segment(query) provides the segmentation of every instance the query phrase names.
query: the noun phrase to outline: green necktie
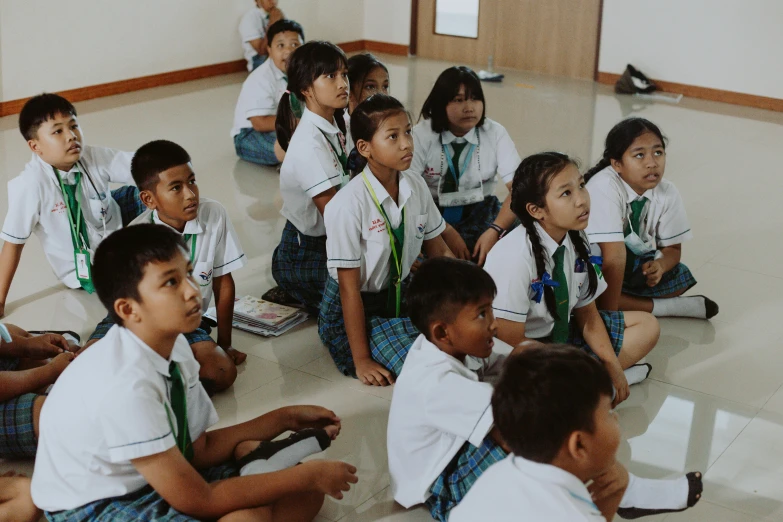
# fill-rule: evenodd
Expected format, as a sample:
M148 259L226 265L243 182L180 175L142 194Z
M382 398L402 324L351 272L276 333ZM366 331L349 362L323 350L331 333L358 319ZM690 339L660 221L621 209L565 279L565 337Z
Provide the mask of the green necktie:
M390 283L387 300L387 312L390 317L398 317L397 312L396 285L401 282L401 275L400 270L395 261L393 252L390 257ZM395 247L397 251L397 255L401 257L403 254L403 247L405 239L405 213L403 212L401 221L399 226L391 229L393 233ZM387 219L387 226L391 226L391 221Z
M76 181L72 186L63 182L62 186L64 191L64 196L67 200L68 206L74 223L81 221L78 232L82 239L85 247L89 248L90 244L89 239L86 222L84 219L78 220L79 212L82 212L81 208L77 203L76 190L78 190L79 184L82 174L79 172L76 173ZM91 294L95 292L95 288L91 281L87 281L79 280L80 286L86 291ZM73 230L70 226L72 241L75 249L81 249L81 244L74 235Z
M170 395L171 405L176 419L177 429L177 433L175 438L178 447L188 461L192 460L194 455L187 418L187 411L186 392L184 382L178 364L171 360L169 370L171 384Z
M552 333L552 339L554 343L566 343L569 333L569 303L570 299L568 285L564 268L564 262L565 246L561 245L555 252L553 258L555 264L553 274L553 280L559 285L554 287L554 291L556 306L556 310L558 317L555 321Z
M629 220L629 226L625 231L624 236L628 236L632 231L638 235L640 235L640 231L641 219L644 208L648 200L646 197L642 197L635 200L630 203L631 213ZM624 279L628 280L633 273L637 257L631 250L626 247L626 262Z
M459 188L459 181L455 180L455 176L459 176L459 172L453 173L448 169L446 176L441 189L441 193L450 193L457 192ZM459 169L459 165L458 161L461 154L464 149L469 143L466 141L461 143L453 142L451 144L453 151L452 164L457 169Z

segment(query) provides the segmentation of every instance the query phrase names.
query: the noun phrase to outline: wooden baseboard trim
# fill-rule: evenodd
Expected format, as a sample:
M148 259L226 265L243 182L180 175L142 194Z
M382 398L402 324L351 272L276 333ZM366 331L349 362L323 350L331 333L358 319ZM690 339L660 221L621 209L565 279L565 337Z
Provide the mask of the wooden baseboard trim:
M738 105L783 112L783 99L779 99L697 86L664 81L654 80L662 92L682 94L689 97ZM597 72L597 80L600 84L614 85L621 75L612 73Z
M337 44L343 51L347 53L351 52L368 51L404 56L408 56L409 52L409 48L407 45L369 40L358 40Z
M107 83L57 92L73 103L91 99L179 83L237 72L246 71L246 60L237 60L236 61L226 62L193 68L158 74ZM29 98L13 100L0 103L0 117L19 113Z

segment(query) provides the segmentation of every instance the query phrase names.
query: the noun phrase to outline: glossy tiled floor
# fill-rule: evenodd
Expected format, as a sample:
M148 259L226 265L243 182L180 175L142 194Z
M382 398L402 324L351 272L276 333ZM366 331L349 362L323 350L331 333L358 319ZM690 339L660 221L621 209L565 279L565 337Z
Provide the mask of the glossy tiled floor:
M783 313L783 277L776 264L783 256L779 235L783 219L779 152L783 141L783 115L687 99L679 105L641 103L614 97L611 89L586 82L510 72L503 83L486 85L488 115L506 125L523 156L546 148L567 151L583 159L585 166L600 154L606 131L623 116L638 114L656 121L670 138L667 176L680 187L697 237L684 247L684 259L700 282L696 290L720 302L721 314L711 322L671 319L662 320L662 340L648 359L654 369L650 380L636 387L619 412L625 437L619 456L637 474L662 478L695 469L706 472L706 496L697 508L683 514L652 518L670 521L742 521L783 519ZM229 134L235 101L244 75L240 74L77 104L86 139L91 143L131 150L152 139L165 138L180 142L192 155L202 195L220 200L228 209L250 261L236 276L238 293L259 295L274 284L270 272L271 255L282 226L277 172L236 160ZM368 521L373 520L430 521L424 509L405 511L391 501L385 446L386 428L391 389L368 388L337 373L311 322L278 339L265 339L235 332L235 346L250 354L233 388L214 399L224 427L285 404L319 403L335 410L345 420L342 434L325 455L355 463L361 482L341 502L327 500L318 520ZM73 329L87 336L104 313L97 299L57 284L35 239L27 246L9 298L7 320L29 329ZM391 68L392 93L404 101L415 115L444 63L385 56ZM12 118L0 119L0 169L3 183L17 174L30 156ZM5 463L1 466L31 471L30 463ZM0 214L5 215L6 199L0 197Z

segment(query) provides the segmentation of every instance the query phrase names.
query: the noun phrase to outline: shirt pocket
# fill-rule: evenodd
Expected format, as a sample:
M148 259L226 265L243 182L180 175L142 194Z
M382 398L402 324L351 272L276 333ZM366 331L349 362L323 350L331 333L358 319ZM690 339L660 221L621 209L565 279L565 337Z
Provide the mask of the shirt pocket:
M194 273L194 277L200 287L204 287L209 286L212 282L213 271L213 267L212 263L208 262L199 262L195 264Z
M405 227L408 229L406 232L412 234L412 239L414 238L421 243L424 239L424 237L428 220L428 213L423 214L415 215L413 220L411 222L409 227Z

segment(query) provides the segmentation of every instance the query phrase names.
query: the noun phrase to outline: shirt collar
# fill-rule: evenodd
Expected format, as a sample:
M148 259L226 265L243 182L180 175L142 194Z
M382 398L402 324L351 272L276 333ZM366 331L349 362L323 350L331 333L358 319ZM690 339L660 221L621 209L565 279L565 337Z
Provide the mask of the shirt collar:
M322 117L314 113L305 107L302 116L302 120L308 120L319 129L324 132L330 134L336 134L340 132L335 120L330 123Z
M204 230L200 223L198 215L196 218L192 220L187 222L183 231L182 234L201 234ZM173 230L178 233L178 231L166 223L160 220L158 216L157 210L152 210L152 218L154 223L163 225Z
M452 356L444 352L431 342L421 333L421 343L420 348L423 353L429 356L442 360L448 361L451 367L455 369L458 373L473 380L477 381L479 380L476 371L466 364ZM466 363L469 358L466 357Z
M381 206L387 199L393 202L390 195L381 183L371 171L369 165L365 169L366 176ZM407 179L401 171L399 174L399 190L397 208L402 209L412 194L412 189Z
M536 227L540 240L542 246L546 251L549 257L553 257L555 252L561 245L556 243L537 221L534 226ZM566 234L562 244L568 251L573 249L569 234Z
M472 144L478 144L478 136L477 138L478 129L475 127L462 137L468 142ZM449 144L458 139L460 139L448 130L441 133L441 140L443 144Z
M537 482L543 482L562 487L569 491L574 498L581 500L595 507L585 486L579 478L565 470L549 464L543 464L531 461L512 454L514 468L531 477Z
M66 185L71 185L75 184L76 173L81 170L77 162L68 172L58 171L63 181ZM50 176L54 176L54 167L46 162L39 156L33 153L33 158L37 160L41 168ZM59 180L58 185L59 187Z
M642 194L641 196L633 190L629 184L610 166L609 169L615 174L622 184L626 191L629 202L634 201L642 197L646 197L648 200L652 200L655 193L655 189L649 189Z
M158 373L166 377L170 377L169 371L170 361L181 363L186 361L184 354L177 349L177 345L184 338L178 337L174 345L169 359L165 359L157 352L143 341L130 330L121 326L121 333L128 335L133 342L140 348Z
M274 62L271 58L267 58L266 62L269 62L269 66L273 75L275 79L280 80L287 78L286 74L277 67Z

